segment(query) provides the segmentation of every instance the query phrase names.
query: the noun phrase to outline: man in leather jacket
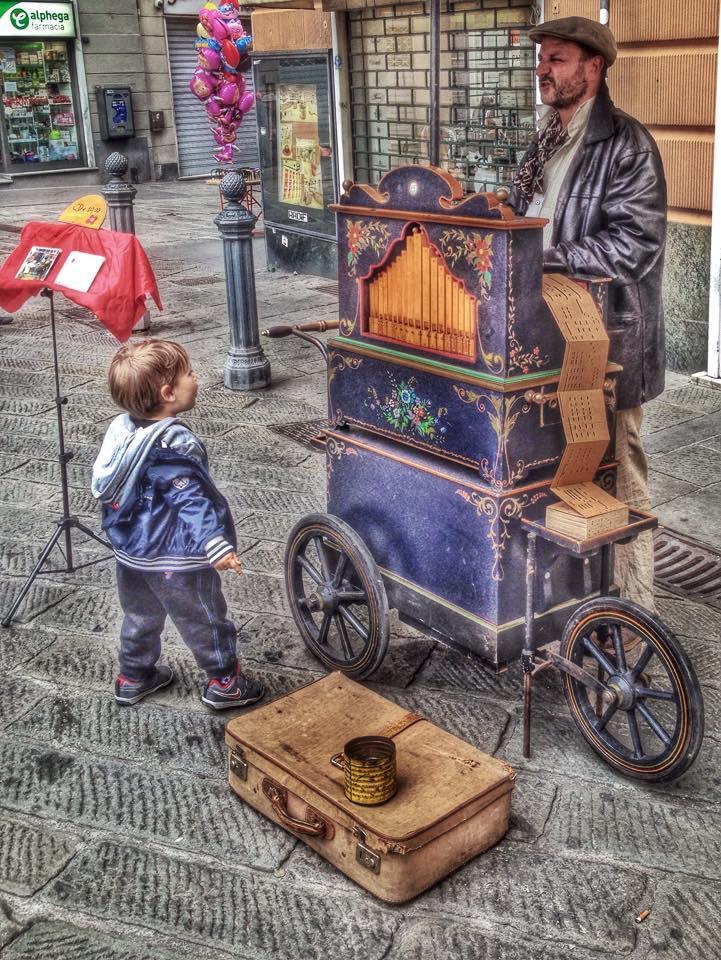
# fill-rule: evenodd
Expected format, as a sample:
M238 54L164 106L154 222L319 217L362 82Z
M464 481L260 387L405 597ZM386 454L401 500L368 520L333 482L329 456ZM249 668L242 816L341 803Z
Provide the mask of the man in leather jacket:
M608 319L610 359L624 366L618 386L616 454L619 460L617 496L632 506L643 509L650 508L646 460L640 440L641 404L659 395L664 389L665 359L663 311L661 289L666 230L666 186L661 160L654 139L638 121L614 107L604 79L616 56L616 44L610 29L584 17L570 17L547 22L531 29L528 34L540 47L537 74L542 102L551 108L542 119L539 131L519 165L509 201L517 214L550 219L544 230L543 268L572 275L610 277ZM648 533L627 546L616 550L616 580L625 596L653 610L653 545Z

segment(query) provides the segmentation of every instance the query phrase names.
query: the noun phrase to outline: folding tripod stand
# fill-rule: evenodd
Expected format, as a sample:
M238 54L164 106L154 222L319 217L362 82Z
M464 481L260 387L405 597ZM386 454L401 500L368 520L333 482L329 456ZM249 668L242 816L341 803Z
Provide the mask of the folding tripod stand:
M53 290L46 288L39 294L49 299L56 395L55 400L57 419L63 512L62 517L56 521L56 528L43 549L34 567L9 611L0 622L3 627L9 627L15 614L47 560L51 552L64 535L65 549L59 548L65 559L65 567L46 571L50 573L71 573L76 570L108 560L110 555L79 564L73 564L71 531L77 529L104 546L110 548L110 544L84 524L75 516L70 514L69 489L67 471L67 463L73 458L73 453L65 449L62 408L67 402L67 397L61 395Z

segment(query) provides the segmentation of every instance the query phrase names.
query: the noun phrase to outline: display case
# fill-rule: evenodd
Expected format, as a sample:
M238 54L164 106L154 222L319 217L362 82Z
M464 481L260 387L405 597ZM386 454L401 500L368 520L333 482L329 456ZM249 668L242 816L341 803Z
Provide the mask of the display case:
M66 41L11 42L3 39L0 43L0 82L2 86L2 138L3 168L10 172L19 172L35 164L54 167L72 167L84 161L82 142L79 130L70 51Z
M327 209L337 198L337 182L332 104L333 100L330 58L326 51L259 55L254 58L255 87L258 97L257 116L265 231L269 265L336 278L337 254L335 216Z

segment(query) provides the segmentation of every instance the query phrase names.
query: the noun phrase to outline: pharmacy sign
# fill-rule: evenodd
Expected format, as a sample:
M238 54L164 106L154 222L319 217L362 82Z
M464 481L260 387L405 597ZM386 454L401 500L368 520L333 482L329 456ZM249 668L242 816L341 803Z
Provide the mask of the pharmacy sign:
M33 0L0 0L0 38L21 38L29 40L43 38L75 38L75 27L72 2L33 2Z

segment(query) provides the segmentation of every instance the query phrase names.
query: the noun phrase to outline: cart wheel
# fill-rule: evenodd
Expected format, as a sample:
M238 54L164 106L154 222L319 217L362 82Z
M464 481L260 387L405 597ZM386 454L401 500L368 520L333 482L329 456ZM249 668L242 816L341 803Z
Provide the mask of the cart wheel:
M382 662L389 641L389 612L385 588L373 558L363 541L348 524L333 515L312 514L299 521L290 533L285 556L286 589L295 621L307 646L324 665L358 679L370 676Z
M662 781L675 779L690 767L696 757L703 738L703 700L694 670L682 647L665 625L637 604L613 597L599 597L582 605L565 627L559 654L596 676L616 695L609 703L567 672L563 676L564 692L573 717L583 736L611 767L640 780ZM639 642L628 644L635 637Z

